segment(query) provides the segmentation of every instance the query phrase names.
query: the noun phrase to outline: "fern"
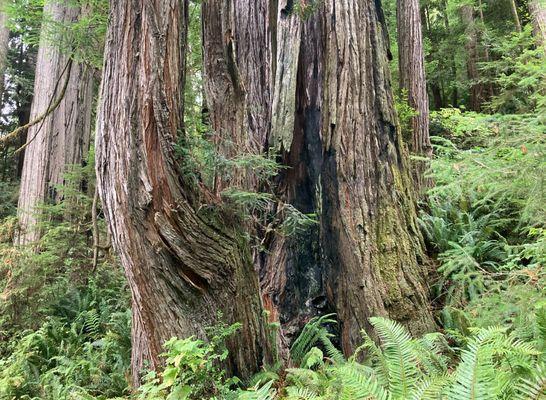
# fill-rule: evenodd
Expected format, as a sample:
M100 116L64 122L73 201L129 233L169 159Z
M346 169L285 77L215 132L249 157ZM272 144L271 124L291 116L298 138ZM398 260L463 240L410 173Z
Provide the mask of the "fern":
M244 391L238 393L237 400L274 400L276 394L275 390L271 389L274 381L270 381L261 386L257 386L251 389Z
M419 400L440 399L450 379L450 375L438 375L438 376L429 377L425 378L418 382L415 388L412 393L410 400Z
M520 383L516 385L515 390L515 400L538 400L546 398L546 366L543 364L536 368L536 370L532 377L527 379L522 379Z
M325 325L337 323L332 317L336 314L328 314L323 316L314 318L306 324L299 336L294 342L290 350L291 358L296 365L300 365L302 361L310 350L318 343L321 343L324 347L329 357L336 362L340 363L344 363L345 359L342 353L335 347L331 341L332 334L330 334Z
M402 399L409 398L410 393L415 387L418 376L417 361L418 361L412 346L412 340L410 335L406 328L396 322L383 318L376 317L369 320L375 329L382 343L383 355L389 368L388 371L388 378L389 388L394 397Z
M381 400L387 400L391 398L390 394L377 380L372 374L364 373L363 369L356 364L352 363L347 363L335 369L336 373L342 384L342 388L340 398L348 400L354 399Z
M296 387L288 387L287 390L287 395L286 400L319 400L324 398L319 396L308 388Z

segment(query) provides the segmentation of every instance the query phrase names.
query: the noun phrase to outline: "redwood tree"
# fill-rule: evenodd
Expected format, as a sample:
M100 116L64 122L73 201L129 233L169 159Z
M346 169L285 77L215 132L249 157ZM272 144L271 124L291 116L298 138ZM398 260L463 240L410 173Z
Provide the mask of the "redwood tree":
M270 143L277 143L287 168L277 180L278 195L304 213L316 213L319 218L320 225L294 237L273 236L261 270L264 302L275 318L280 321L287 337L295 333L310 316L331 311L336 312L341 323L341 340L345 353L350 354L361 341L360 330L372 331L367 318L376 315L388 316L404 323L416 334L434 327L428 303L428 294L421 238L417 227L412 182L398 129L389 79L385 27L380 5L370 2L331 0L319 3L318 10L303 22L297 37L299 52L297 59L282 54L282 41L277 41L276 74L289 75L295 67L297 74L294 102L291 96L281 96L281 101L273 103L273 114L277 120L288 121L291 116L282 114L293 113L293 128L289 130L272 130ZM282 85L289 88L287 76ZM279 13L278 21L282 21L283 14Z
M409 106L415 110L416 114L412 119L412 129L411 152L420 156L430 158L432 154L432 147L429 134L429 107L425 69L420 9L418 0L397 0L397 18L399 61L400 88L407 91ZM427 165L422 162L416 162L415 176L418 189L426 183L423 176Z
M460 10L462 22L466 28L466 42L465 47L467 55L467 59L466 63L467 67L467 77L471 82L469 105L470 109L474 111L480 111L484 100L484 88L482 84L478 82L479 78L478 65L479 58L477 29L474 17L474 7L470 3L462 6Z
M7 24L7 16L3 9L4 9L5 5L5 0L0 0L0 106L2 106L2 98L4 90L4 74L6 67L8 49L9 35L9 30Z
M240 0L227 2L222 0L203 0L202 7L204 58L203 67L205 99L210 118L210 127L213 132L213 139L217 152L228 159L251 154L256 155L263 154L266 148L271 116L271 62L270 39L268 27L269 17L269 2L265 0L256 0L251 2ZM236 186L246 190L256 189L257 181L253 176L245 171L237 171L227 183L218 177L215 181L215 190L217 194L228 186Z
M324 98L322 121L323 158L322 179L322 249L326 259L328 275L328 291L341 322L341 340L345 354L351 354L361 341L361 330L370 331L369 317L377 315L386 316L405 323L414 334L433 328L433 321L428 302L427 279L412 193L412 184L396 118L390 84L387 55L386 28L380 3L371 1L345 0L325 0L325 13Z
M538 44L546 47L546 3L542 0L533 0L529 2L528 6L532 18L534 29L534 34L536 38Z
M36 68L34 91L30 120L37 122L28 130L18 205L20 232L16 240L20 245L34 242L40 238L40 232L37 226L37 207L47 202L57 202L61 198L55 187L63 183L67 166L81 164L86 158L89 147L93 90L92 72L89 68L70 59L70 55L59 49L58 44L63 38L56 36L52 37L45 30L41 37ZM47 2L44 8L44 14L60 25L78 21L80 13L80 7L66 5L56 2Z
M303 21L301 17L287 8L288 1L280 2L276 25L277 37L275 94L273 104L273 127L269 142L281 153L282 164L288 167L282 170L276 181L276 194L284 202L307 214L316 214L320 220L321 187L320 177L322 163L321 120L323 80L323 13L321 8ZM270 312L272 320L281 322L280 349L285 349L311 317L332 311L325 292L325 271L321 254L320 225L316 224L290 236L276 234L266 239L268 251L262 255L260 269L264 305ZM332 243L323 243L328 247Z
M187 1L173 0L152 0L144 2L121 0L111 3L111 18L106 48L96 141L98 185L114 245L124 267L132 294L133 312L132 339L132 366L134 383L138 385L138 373L147 360L152 368L159 366L163 343L173 336L184 337L195 335L206 339L207 329L223 319L228 323L240 322L243 328L227 343L230 353L226 368L231 373L245 378L256 372L269 353L268 339L259 294L257 275L254 271L248 245L237 227L237 221L219 210L213 213L199 201L203 191L185 180L180 171L173 145L182 132L184 64L187 29ZM224 43L229 47L232 38L227 36Z

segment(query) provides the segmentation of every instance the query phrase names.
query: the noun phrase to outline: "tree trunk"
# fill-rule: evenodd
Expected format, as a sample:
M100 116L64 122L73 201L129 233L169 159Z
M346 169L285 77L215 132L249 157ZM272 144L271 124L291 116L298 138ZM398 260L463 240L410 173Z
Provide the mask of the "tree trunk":
M467 38L465 46L467 54L467 76L471 83L469 105L470 109L478 112L481 110L484 99L484 94L483 85L478 81L479 75L477 63L478 63L478 50L477 31L474 19L474 9L472 5L465 5L461 7L461 13L462 21L466 28L466 32Z
M0 108L3 107L4 81L4 74L6 67L8 50L9 38L9 30L7 26L7 16L3 10L5 4L5 0L0 0Z
M37 224L37 207L44 203L60 201L60 194L56 191L57 186L63 184L67 165L80 165L85 160L89 147L91 127L91 113L93 94L92 74L90 68L72 61L51 43L51 38L42 37L36 67L33 102L30 119L34 120L45 114L59 98L63 98L56 108L41 122L28 129L18 208L21 231L16 240L18 244L27 244L37 241L41 235ZM44 13L54 20L60 23L76 22L80 14L80 8L66 6L53 2L44 6Z
M278 35L296 43L288 44L288 49L300 49L297 54L280 49L276 57L278 66L274 101L272 114L276 116L277 121L292 121L292 124L272 131L270 142L277 144L277 149L282 150L282 163L287 166L276 180L277 195L285 204L289 204L304 214L320 214L320 173L322 161L321 128L321 117L323 65L322 13L316 12L303 22L296 14L284 15L281 8L278 20L279 29L287 29ZM270 320L281 323L280 349L286 351L292 341L311 317L333 311L328 303L324 283L324 267L321 257L319 224L289 236L275 235L269 239L266 253L262 254L261 279L264 306L270 311ZM282 86L285 90L294 90L290 96L277 94ZM299 33L296 37L286 33L295 30ZM290 79L295 79L294 85L287 85ZM279 40L282 46L286 45L286 40Z
M517 9L517 6L515 0L510 0L511 6L511 10L513 18L514 18L514 22L516 29L517 32L522 32L522 28L520 20Z
M533 0L529 2L529 10L532 18L534 30L534 34L536 38L537 44L544 46L546 51L546 4L544 0Z
M218 0L205 0L202 4L203 38L204 48L204 90L217 152L229 159L246 154L263 154L270 126L271 80L271 70L268 2L264 0L253 1L250 5L246 0L229 2ZM227 182L217 177L215 184L216 195L228 186L234 186L248 190L255 189L257 184L256 178L244 171L238 171Z
M293 1L287 0L279 0L276 24L276 38L275 71L272 120L272 130L269 145L279 151L289 151L294 131L297 76L298 68L298 59L300 50L302 23L301 19L295 12L293 8Z
M400 89L407 90L409 106L413 108L417 114L412 120L412 133L411 152L420 156L430 158L432 157L432 147L429 134L429 107L426 83L421 20L418 0L397 0L397 19L398 37ZM427 162L417 161L414 167L414 176L418 190L430 185L424 174L427 168Z
M322 248L328 268L328 293L336 308L341 324L341 340L345 354L350 355L361 342L361 330L370 331L369 317L377 315L386 316L406 324L412 333L419 333L435 327L429 305L421 237L416 222L416 213L412 195L412 184L395 114L390 84L385 36L386 28L379 2L351 0L325 0L325 73L323 115L323 137L324 155L322 175Z
M484 16L483 9L483 5L481 0L477 3L479 4L479 12L482 32L480 39L482 40L482 44L484 48L484 62L489 63L490 61L489 44L484 38L487 36L483 34L486 29L487 29ZM490 81L484 89L486 97L488 101L495 95L494 90L493 83Z
M133 306L132 360L133 382L138 385L140 371L146 361L155 369L160 363L163 342L174 336L183 337L194 335L207 338L206 328L217 324L221 317L228 323L242 322L242 330L227 342L230 353L226 367L229 372L244 378L257 371L269 353L268 337L260 300L257 275L253 269L247 243L236 227L237 221L221 212L212 213L199 202L202 191L184 180L178 168L173 146L182 124L183 106L182 102L187 22L187 1L169 0L152 0L145 2L121 0L111 3L111 18L105 54L105 64L97 131L97 175L100 194L114 245L124 267L131 291ZM224 40L228 47L234 42L230 35Z

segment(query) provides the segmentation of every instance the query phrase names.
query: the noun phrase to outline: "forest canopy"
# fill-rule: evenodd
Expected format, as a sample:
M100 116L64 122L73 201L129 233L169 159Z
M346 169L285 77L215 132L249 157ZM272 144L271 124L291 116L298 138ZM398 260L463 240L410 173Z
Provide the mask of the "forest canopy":
M89 400L124 399L158 400L205 399L275 400L546 399L546 2L542 0L62 0L0 0L0 399Z

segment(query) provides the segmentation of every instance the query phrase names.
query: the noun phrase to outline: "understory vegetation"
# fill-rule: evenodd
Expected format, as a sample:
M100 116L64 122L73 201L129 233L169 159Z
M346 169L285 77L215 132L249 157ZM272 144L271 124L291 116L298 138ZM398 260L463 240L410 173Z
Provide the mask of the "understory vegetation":
M162 372L145 374L144 385L132 396L127 381L130 356L130 314L127 288L115 258L105 249L95 269L93 263L90 207L93 199L67 187L62 204L42 207L45 235L40 242L40 252L10 247L14 232L13 209L8 209L1 228L2 294L0 398L81 399L101 399L130 396L140 399L272 399L278 397L289 399L538 399L546 384L544 351L546 347L546 246L544 180L546 147L540 119L535 115L489 115L445 109L433 114L435 154L430 173L435 183L421 207L420 223L439 270L433 286L442 331L413 339L401 325L383 318L372 319L380 344L364 334L361 348L347 360L331 341L329 328L335 323L335 316L321 317L309 323L291 349L292 367L283 371L274 366L247 382L227 377L219 365L227 357L223 343L238 327L215 326L214 340L208 344L194 338L174 339L165 344L166 367ZM72 172L67 182L78 182L90 169ZM67 222L56 222L55 215L73 215Z

